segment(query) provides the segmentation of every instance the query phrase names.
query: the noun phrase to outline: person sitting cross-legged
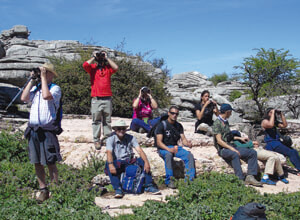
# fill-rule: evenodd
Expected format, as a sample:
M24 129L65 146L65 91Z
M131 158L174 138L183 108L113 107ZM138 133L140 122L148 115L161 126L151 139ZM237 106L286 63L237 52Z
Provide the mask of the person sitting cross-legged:
M135 137L126 133L127 125L123 120L120 120L113 122L112 127L114 131L111 136L107 139L106 146L107 161L105 167L105 171L109 176L112 185L115 191L115 198L122 198L124 194L121 185L120 178L122 173L125 172L126 167L132 164L137 164L143 168L145 172L145 180L144 191L149 192L153 194L160 194L159 189L154 185L150 170L150 165L146 155L142 149L139 145ZM138 152L141 158L135 158L134 156L133 147Z
M160 123L156 129L155 134L156 132L156 139L159 155L164 159L165 163L166 176L165 183L169 188L176 188L173 179L172 181L173 174L173 170L172 165L173 161L173 157L177 157L183 160L185 164L186 175L188 176L189 180L193 180L195 177L195 170L194 157L192 153L186 150L182 146L178 146L178 142L181 138L183 145L192 148L192 143L187 140L183 132L183 126L177 121L177 117L179 113L179 109L175 106L171 106L168 113L168 119L164 121L160 122Z
M214 122L213 127L214 140L216 148L218 149L218 153L226 162L230 163L234 170L236 176L247 184L257 186L262 186L262 183L256 180L254 176L256 176L258 170L257 157L257 153L252 149L245 148L241 147L236 147L233 142L235 140L239 140L243 142L247 142L249 138L237 137L238 136L233 137L230 129L228 120L232 113L233 108L228 104L222 104L220 110L220 114ZM248 165L248 174L245 179L245 177L242 170L241 165L240 159L247 161Z

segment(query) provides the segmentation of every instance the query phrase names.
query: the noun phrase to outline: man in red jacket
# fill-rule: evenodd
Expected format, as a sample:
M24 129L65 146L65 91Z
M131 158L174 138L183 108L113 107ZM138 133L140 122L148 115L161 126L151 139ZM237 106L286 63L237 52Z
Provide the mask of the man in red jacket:
M110 59L105 51L95 51L90 59L83 63L83 67L90 76L91 86L91 96L92 98L91 103L91 107L93 134L93 139L95 146L96 150L100 150L104 142L111 132L111 125L112 103L111 78L112 74L116 72L118 68L117 64ZM103 136L100 140L101 132L101 123L103 126Z

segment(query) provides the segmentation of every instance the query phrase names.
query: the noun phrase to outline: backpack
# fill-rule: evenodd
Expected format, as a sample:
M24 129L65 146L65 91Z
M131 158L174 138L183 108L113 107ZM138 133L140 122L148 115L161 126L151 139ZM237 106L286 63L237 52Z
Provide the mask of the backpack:
M120 181L122 186L123 191L127 193L136 194L141 194L143 191L143 186L145 182L145 175L144 171L141 166L140 166L136 164L132 164L132 165L127 166L125 170L121 175Z
M156 134L156 132L155 134L156 129L160 123L160 122L164 121L168 119L168 115L167 113L163 113L162 115L161 113L160 120L160 121L154 125L148 133L147 136L149 138L154 137L155 139Z
M54 122L53 123L53 124L55 128L54 132L55 132L56 135L62 134L63 130L61 126L61 122L63 114L63 110L62 105L63 105L62 100L63 94L61 94L61 97L59 101L59 108L58 106L57 110L55 106L56 112L56 118ZM39 84L36 89L33 91L34 93L38 91L38 90L42 88L41 87ZM49 90L54 86L57 84L52 83L48 86Z
M233 220L267 220L265 213L266 208L264 205L257 203L256 203L252 202L254 203L249 203L244 206L240 206L237 211L234 215L232 219Z

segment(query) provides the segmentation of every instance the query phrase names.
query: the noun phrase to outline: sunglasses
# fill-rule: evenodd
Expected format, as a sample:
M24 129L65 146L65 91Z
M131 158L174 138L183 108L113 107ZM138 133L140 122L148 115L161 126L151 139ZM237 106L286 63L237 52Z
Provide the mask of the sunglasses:
M118 127L114 130L119 131L125 131L126 129L126 127Z
M172 112L168 112L172 115L174 115L178 116L179 114L180 113Z

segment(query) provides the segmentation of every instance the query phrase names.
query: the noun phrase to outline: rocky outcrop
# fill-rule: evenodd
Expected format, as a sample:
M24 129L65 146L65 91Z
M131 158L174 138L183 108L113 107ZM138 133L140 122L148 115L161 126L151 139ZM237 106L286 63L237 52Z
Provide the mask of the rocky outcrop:
M18 91L18 87L22 87L29 77L31 69L49 61L48 58L54 56L63 58L70 60L79 58L78 49L105 50L108 54L111 57L118 60L127 59L145 69L151 77L160 78L162 71L161 69L153 67L149 62L142 62L136 57L124 57L124 54L106 47L98 46L90 46L81 44L77 41L66 40L44 41L46 40L29 40L28 37L31 33L25 25L16 25L11 29L2 31L0 38L0 94L1 100L0 105L5 106ZM8 90L12 90L9 94L5 92ZM22 103L17 98L16 103Z
M194 71L195 72L187 72L175 75L168 81L167 85L167 89L173 98L170 103L179 107L181 111L180 112L180 116L183 120L188 121L195 121L195 111L194 113L195 104L199 103L201 98L201 92L204 90L209 90L212 97L216 102L220 105L224 103L231 103L235 108L235 104L230 102L228 99L231 93L235 90L243 92L246 88L243 84L236 81L228 81L220 83L215 87L212 82L208 80L206 76L198 72ZM231 118L234 123L238 122L242 122L242 118L239 117L241 113L236 113L234 112Z

